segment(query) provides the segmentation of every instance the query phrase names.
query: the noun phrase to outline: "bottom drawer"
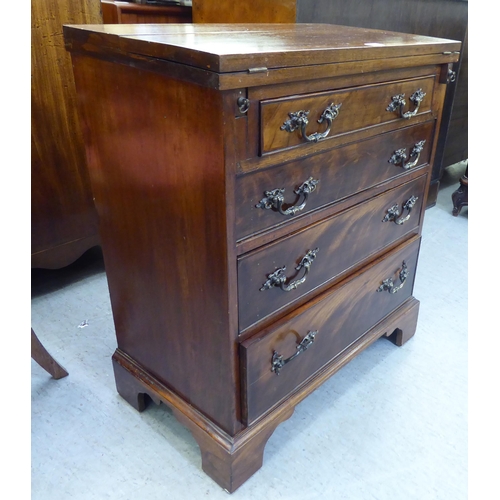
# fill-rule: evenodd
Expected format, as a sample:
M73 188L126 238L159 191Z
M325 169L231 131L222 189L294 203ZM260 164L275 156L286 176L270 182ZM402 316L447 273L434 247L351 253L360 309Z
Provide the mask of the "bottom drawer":
M316 372L339 355L349 346L400 305L412 295L413 286L420 242L420 238L414 238L374 262L268 328L241 343L243 413L244 423L249 424L287 396Z

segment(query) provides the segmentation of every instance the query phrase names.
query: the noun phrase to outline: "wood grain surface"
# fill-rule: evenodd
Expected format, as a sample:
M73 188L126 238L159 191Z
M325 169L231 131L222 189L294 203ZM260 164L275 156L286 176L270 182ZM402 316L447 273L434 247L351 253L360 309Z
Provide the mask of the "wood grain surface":
M327 294L306 308L299 310L282 321L276 326L265 330L242 344L244 383L247 419L250 423L283 398L365 333L374 325L399 306L411 296L420 240L417 239L395 251L386 258L335 287ZM287 359L296 353L296 347L310 331L318 331L311 346L283 367L278 375L270 369L274 351ZM407 281L397 293L377 292L377 289L385 278L392 278L399 285L398 274L403 261L407 264L409 271Z
M394 30L410 33L448 38L462 42L461 58L453 63L452 69L456 74L456 82L450 82L443 106L443 119L439 135L429 195L429 205L435 204L439 187L439 182L446 167L467 158L468 150L468 0L354 0L347 2L343 0L297 0L297 22L329 23L373 29Z
M368 86L341 91L301 96L261 102L261 115L262 153L307 144L307 140L302 135L300 129L290 132L282 128L286 121L290 119L290 113L297 112L301 110L309 111L308 119L309 123L305 131L309 135L315 132L323 133L327 128L327 123L317 123L325 109L332 104L341 105L337 117L333 120L329 134L322 142L327 141L340 135L344 135L344 140L348 140L348 133L396 120L401 120L399 108L395 111L388 111L387 107L391 104L393 96L405 94L406 105L404 111L413 111L414 107L410 100L410 96L420 88L426 94L422 101L418 110L418 114L430 113L434 86L434 76L426 78Z
M131 356L229 432L233 432L237 426L237 393L235 387L235 346L229 342L228 245L226 238L226 214L222 99L220 93L150 73L85 57L75 56L75 72L90 155L89 166L101 228L104 255L119 348Z
M67 48L71 51L96 207L101 221L104 257L118 344L113 358L118 392L137 409L142 410L149 396L155 403L165 402L192 433L200 446L204 470L228 491L233 491L261 466L265 443L278 424L290 416L295 405L381 335L390 335L400 346L414 334L419 303L412 296L422 220L444 96L446 66L457 57L458 43L421 37L321 25L278 24L65 26ZM338 136L315 145L286 144L259 158L260 129L281 122L291 104L327 104L335 93L361 96ZM322 176L318 207L286 224L248 226L240 233L241 209L267 182L301 179L309 167ZM412 94L418 81L429 96L414 122L386 115L385 92ZM289 358L309 328L318 329L323 339L276 375L269 367L273 349ZM417 167L404 171L388 162L396 148L412 148L414 139L429 141ZM285 265L287 281L306 278L289 292L276 287L262 287L271 272ZM405 217L402 205L413 196L419 198L403 225L384 219L395 203ZM404 261L410 273L398 293L376 292L385 279L398 282ZM319 250L307 276L295 268L309 250ZM260 101L272 112L260 121ZM249 109L241 109L240 99L249 99Z
M418 162L413 169L418 168L428 163L433 144L434 119L419 125L411 126L365 140L334 149L324 153L309 156L306 167L301 159L270 168L264 169L239 177L236 184L236 197L239 201L236 208L236 223L238 239L254 235L260 231L288 224L318 208L331 204L381 183L409 173L400 166L388 162L396 149L405 148L408 155L416 143L422 140L426 141ZM310 177L318 181L314 191L309 194L304 209L294 216L285 216L275 209L265 209L256 207L265 196L266 191L285 188L285 208L302 203L304 196L299 196L293 192Z
M87 170L84 144L76 107L76 95L70 55L65 49L62 24L67 23L101 23L100 0L79 0L75 2L50 0L38 0L31 3L31 76L31 170L32 182L31 187L32 267L56 268L69 264L89 248L99 243L97 222Z
M297 305L297 301L304 298L320 287L349 272L358 264L378 253L398 240L419 230L419 222L427 177L423 175L415 180L388 191L336 216L310 226L263 248L239 258L238 265L239 325L242 332L254 324L281 309L289 310ZM305 281L295 289L287 292L278 287L261 290L269 275L285 265L288 284L303 277L305 270L295 270L302 258L310 251L319 248ZM412 195L419 198L407 222L400 225L383 221L388 209L397 203L401 207Z
M235 2L232 0L193 0L192 4L193 12L193 22L200 23L295 23L296 19L296 0L247 0Z
M143 25L82 25L65 28L66 43L84 47L95 45L100 50L118 50L190 65L215 72L247 71L254 68L275 68L355 61L377 60L396 57L434 55L449 51L460 50L460 42L415 35L374 30L370 31L349 27L320 24L147 24ZM231 43L221 42L221 36L230 38Z

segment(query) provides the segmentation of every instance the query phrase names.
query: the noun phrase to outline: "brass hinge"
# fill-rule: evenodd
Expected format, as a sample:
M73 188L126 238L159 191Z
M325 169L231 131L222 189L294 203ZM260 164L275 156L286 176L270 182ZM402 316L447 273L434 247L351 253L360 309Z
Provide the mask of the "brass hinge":
M257 73L268 72L268 68L266 67L257 67L253 68L249 68L248 70L248 73L253 74L253 73Z

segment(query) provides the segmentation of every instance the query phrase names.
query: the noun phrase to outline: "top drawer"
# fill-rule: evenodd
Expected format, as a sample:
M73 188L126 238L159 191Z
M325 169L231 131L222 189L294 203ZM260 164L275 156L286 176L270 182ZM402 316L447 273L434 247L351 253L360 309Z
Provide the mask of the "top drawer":
M261 155L285 149L326 140L355 132L365 128L379 125L393 121L400 121L402 127L414 116L429 113L432 109L434 82L434 75L408 80L357 87L330 92L323 92L261 101L260 125L261 135Z

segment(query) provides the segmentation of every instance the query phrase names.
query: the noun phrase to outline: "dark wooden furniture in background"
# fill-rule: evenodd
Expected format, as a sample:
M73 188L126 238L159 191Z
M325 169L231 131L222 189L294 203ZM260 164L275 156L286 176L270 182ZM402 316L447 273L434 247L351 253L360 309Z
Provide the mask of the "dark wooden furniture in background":
M165 402L192 432L201 449L203 470L231 493L262 466L264 446L276 427L291 415L296 405L351 359L382 335L401 345L415 333L419 303L412 295L425 205L450 64L457 61L461 43L411 35L320 24L177 25L144 25L138 34L134 25L65 26L66 45L72 54L82 121L92 155L89 167L100 222L102 245L118 344L112 359L118 392L139 411L145 410L146 394L156 403ZM398 98L403 92L408 98L405 106Z
M452 197L453 209L452 213L454 216L458 216L464 206L468 206L468 164L466 170L464 174L460 179L460 183L458 189L452 193Z
M245 0L241 1L227 0L193 0L192 4L193 12L193 23L295 23L296 19L296 4L297 0Z
M70 57L64 46L62 27L63 23L101 23L100 0L37 0L31 2L32 43L31 48L31 120L31 207L31 265L35 268L60 268L74 261L90 248L99 244L97 221L97 214L94 207L86 163L84 144L76 109L76 95Z
M428 206L435 204L443 169L468 158L468 48L467 37L468 15L468 0L297 0L297 22L306 22L329 23L402 32L439 37L462 41L463 45L461 57L452 67L456 75L456 82L450 83L443 110L443 117L433 170L428 202Z
M103 21L104 24L130 24L153 23L192 23L192 8L187 6L173 5L147 5L121 1L101 0Z
M68 375L68 373L53 357L45 348L38 338L33 329L31 329L31 358L36 362L55 379L59 379Z

